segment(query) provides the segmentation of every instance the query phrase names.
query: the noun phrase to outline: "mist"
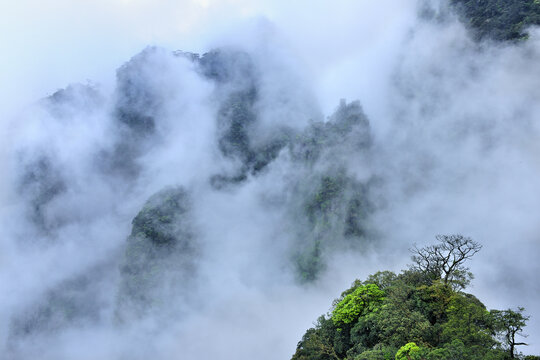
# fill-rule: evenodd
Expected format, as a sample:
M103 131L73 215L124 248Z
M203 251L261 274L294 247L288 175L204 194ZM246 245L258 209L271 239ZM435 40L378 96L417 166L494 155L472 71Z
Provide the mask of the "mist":
M58 0L50 8L28 1L2 6L7 21L2 35L6 56L0 62L3 79L0 107L0 279L0 352L8 359L79 359L290 358L304 332L354 280L382 270L400 271L410 263L408 247L434 243L436 234L464 234L483 244L483 250L469 263L476 278L468 289L490 308L524 307L531 318L525 330L530 345L520 350L532 354L540 352L539 261L539 185L540 103L540 29L530 28L527 42L509 43L476 40L445 2L392 1L305 2L298 3L226 1L145 2L140 1L82 2L80 7Z

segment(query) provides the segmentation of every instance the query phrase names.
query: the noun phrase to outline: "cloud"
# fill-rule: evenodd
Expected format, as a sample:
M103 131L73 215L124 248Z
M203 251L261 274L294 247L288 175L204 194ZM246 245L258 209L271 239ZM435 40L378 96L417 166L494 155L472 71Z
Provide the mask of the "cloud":
M419 17L417 1L344 1L329 7L327 2L169 1L56 1L46 4L29 0L3 5L2 43L9 50L0 62L5 85L0 93L2 113L0 163L1 239L0 292L12 294L0 301L0 345L15 358L119 358L230 357L241 358L290 356L306 328L331 306L331 301L355 279L386 268L398 271L410 261L404 251L413 243L432 243L435 234L461 232L484 244L484 249L471 264L477 276L472 290L491 308L524 305L532 316L528 330L532 338L540 331L536 281L538 245L537 162L539 91L537 87L539 34L534 30L529 41L517 44L474 43L458 20L438 4L439 18ZM131 222L155 192L180 185L193 201L187 220L198 250L189 297L180 296L168 285L175 274L165 272L154 298L164 301L158 308L183 309L165 322L158 316L118 320L119 289L133 238ZM311 197L329 197L325 204L336 214L348 214L360 193L369 198L370 208L364 229L369 236L344 237L340 218L310 203ZM299 284L293 259L309 254L312 238L318 239L326 267L315 284ZM204 66L172 51L179 49L203 53L214 47L223 47L225 56L212 68L212 56ZM322 122L338 108L332 122L349 113L355 131L348 133ZM310 224L306 209L332 224L330 230ZM369 142L357 126L363 125L362 108L370 122ZM320 149L315 145L318 133L326 134ZM222 188L208 180L221 175ZM167 224L167 214L161 212L159 224ZM247 120L239 125L230 113ZM538 352L538 344L531 344L530 352Z

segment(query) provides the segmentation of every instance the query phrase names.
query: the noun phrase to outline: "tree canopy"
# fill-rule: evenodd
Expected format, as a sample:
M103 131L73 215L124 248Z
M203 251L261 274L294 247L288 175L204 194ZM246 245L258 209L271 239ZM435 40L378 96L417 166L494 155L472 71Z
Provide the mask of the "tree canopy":
M439 235L437 244L421 248L413 247L412 252L413 265L399 274L388 271L379 272L369 276L365 281L357 280L334 301L330 312L320 317L314 327L308 330L298 345L292 360L456 360L503 360L517 358L526 360L538 358L533 356L525 357L516 351L516 346L525 345L519 337L524 335L523 330L529 317L524 314L524 309L520 307L516 310L489 310L477 297L462 291L472 277L464 263L481 249L481 245L469 238L459 235Z

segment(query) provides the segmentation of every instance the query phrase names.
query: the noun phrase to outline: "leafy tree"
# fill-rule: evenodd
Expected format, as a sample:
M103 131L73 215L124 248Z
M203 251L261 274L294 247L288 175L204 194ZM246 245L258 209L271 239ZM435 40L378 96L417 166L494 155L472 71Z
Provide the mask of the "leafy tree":
M447 309L455 293L452 289L438 281L434 281L430 286L422 285L417 287L418 294L420 298L420 308L432 325L439 324L447 321L448 315Z
M410 342L400 348L396 354L395 359L396 360L420 360L421 350L420 352L420 347L415 344L414 342Z
M483 247L480 244L467 237L459 235L437 235L436 238L439 242L439 244L428 246L420 249L415 246L410 250L413 254L412 259L414 262L413 269L418 270L432 276L434 280L441 279L445 285L450 285L457 289L463 289L468 285L473 277L468 268L464 266L464 262L469 259Z
M367 350L358 355L354 357L354 360L394 360L397 349L396 349L379 344L375 346L371 350Z
M442 337L444 342L450 342L454 339L459 339L468 347L479 345L489 348L496 344L491 336L490 321L490 314L482 303L472 295L458 293L453 295L448 307L447 312L448 319L443 326Z
M384 299L384 292L375 284L359 285L353 292L347 295L337 304L332 313L332 319L336 325L341 323L348 324L357 320L360 316L365 314L368 312L374 312L379 310L383 299Z
M329 359L352 360L412 360L505 360L516 357L514 347L525 344L516 340L516 335L521 335L528 317L523 315L523 307L517 310L489 311L475 296L462 292L458 286L452 286L457 276L454 271L467 272L462 262L469 258L480 249L480 245L467 238L456 235L440 237L441 244L417 250L422 255L415 266L397 275L386 270L369 276L365 281L357 280L334 301L332 313L320 317L315 327L308 330L298 346L293 360L325 360ZM497 339L497 335L504 340L504 348Z
M385 357L385 353L381 350L368 350L363 352L355 357L354 356L354 360L383 360L388 359Z
M522 307L518 307L517 311L509 309L505 310L493 310L491 311L494 321L495 329L504 342L508 349L511 358L515 358L515 346L526 345L528 344L516 340L516 335L523 337L528 336L523 333L523 329L530 317L523 314L525 309Z
M370 276L366 279L366 283L371 283L376 285L382 290L384 290L389 287L396 281L397 277L397 276L394 272L388 271L380 271Z
M397 281L393 286L387 289L387 298L383 305L378 317L377 327L381 342L398 348L404 344L412 341L419 342L426 342L430 334L430 323L422 312L422 308L417 305L420 303L419 295L415 287L410 286L404 283Z
M353 352L356 354L366 350L367 349L371 349L381 341L380 324L380 314L376 313L371 313L364 316L361 316L351 329L350 332L350 337L351 343L355 344L355 348Z
M405 307L400 307L399 304L393 303L387 305L381 313L379 319L380 332L382 340L387 344L397 346L403 342L413 340L421 342L426 341L429 336L430 330L430 324L421 312Z
M338 360L340 359L336 353L329 339L323 336L320 331L312 328L308 330L303 337L301 342L299 342L296 353L293 355L292 360Z
M468 358L466 354L467 352L466 348L464 344L461 340L457 339L453 339L451 343L445 344L443 348L446 350L448 355L449 355L447 359L462 359L464 360Z

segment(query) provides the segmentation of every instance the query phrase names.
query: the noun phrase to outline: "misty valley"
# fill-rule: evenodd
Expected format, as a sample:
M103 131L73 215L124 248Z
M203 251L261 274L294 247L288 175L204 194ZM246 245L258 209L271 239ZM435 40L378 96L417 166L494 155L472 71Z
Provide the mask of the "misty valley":
M116 69L112 92L95 83L73 83L25 107L10 124L0 164L3 172L0 271L3 289L0 359L264 359L291 358L295 360L475 360L540 360L540 316L538 270L538 193L540 122L540 4L537 0L487 1L411 1L414 19L380 46L388 53L363 64L369 69L355 74L346 58L334 72L345 71L345 85L332 89L331 101L316 89L315 69L303 65L304 58L276 45L286 42L266 28L246 41L216 41L216 46L200 53L149 45ZM308 56L314 64L330 56L320 49ZM348 99L356 82L368 89Z

